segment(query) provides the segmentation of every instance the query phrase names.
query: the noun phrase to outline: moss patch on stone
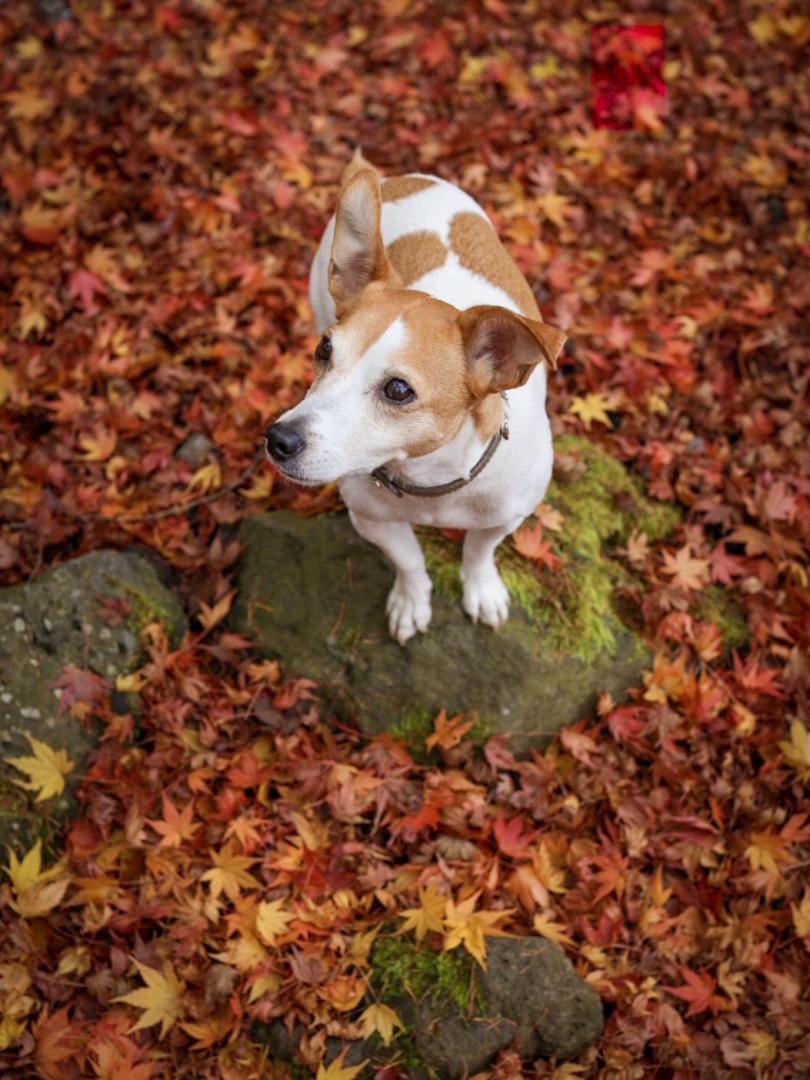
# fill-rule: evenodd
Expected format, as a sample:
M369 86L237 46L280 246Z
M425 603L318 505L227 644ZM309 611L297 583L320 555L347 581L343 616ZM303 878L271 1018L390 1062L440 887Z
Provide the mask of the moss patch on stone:
M432 1000L446 999L453 1002L462 1013L466 1012L472 993L474 1001L478 994L473 961L469 955L458 950L447 952L437 952L404 936L377 938L371 953L371 985L380 1000L391 1000L405 996L418 1000L428 997Z
M720 632L726 653L730 653L733 649L743 649L749 646L751 637L745 608L729 589L719 584L712 584L702 592L698 601L690 610L691 615L699 620L713 624Z
M551 648L588 662L601 652L614 650L621 622L611 600L617 587L627 581L629 576L610 551L626 541L633 529L655 541L670 532L680 518L677 508L645 497L640 482L610 455L583 437L568 435L555 441L556 455L573 459L565 478L552 480L545 501L564 516L561 532L546 531L544 538L561 561L560 570L552 572L521 556L509 541L501 545L496 557L501 575L513 600L539 630ZM427 567L436 590L455 599L462 595L459 574L460 544L420 529Z
M403 743L416 763L425 764L436 761L438 757L437 750L427 750L426 740L434 731L435 714L418 706L409 706L398 722L389 728L389 734ZM477 746L483 746L492 734L492 725L486 717L474 716L472 724L465 736Z

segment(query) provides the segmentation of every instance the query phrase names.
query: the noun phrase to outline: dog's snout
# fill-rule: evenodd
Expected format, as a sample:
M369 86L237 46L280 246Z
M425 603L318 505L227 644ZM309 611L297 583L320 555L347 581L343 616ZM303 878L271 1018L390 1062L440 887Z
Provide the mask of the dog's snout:
M299 455L305 447L305 441L295 429L282 423L278 422L269 427L266 433L266 439L268 451L271 457L278 461L285 462Z

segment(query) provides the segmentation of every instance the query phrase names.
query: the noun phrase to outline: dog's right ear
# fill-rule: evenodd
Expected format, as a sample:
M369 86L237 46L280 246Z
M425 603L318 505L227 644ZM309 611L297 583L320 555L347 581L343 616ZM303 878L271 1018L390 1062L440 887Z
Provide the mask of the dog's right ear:
M380 227L381 199L379 176L371 167L364 167L351 172L340 193L336 213L335 229L328 272L328 286L336 307L338 317L348 309L362 289L374 281L391 279L393 273L386 255Z

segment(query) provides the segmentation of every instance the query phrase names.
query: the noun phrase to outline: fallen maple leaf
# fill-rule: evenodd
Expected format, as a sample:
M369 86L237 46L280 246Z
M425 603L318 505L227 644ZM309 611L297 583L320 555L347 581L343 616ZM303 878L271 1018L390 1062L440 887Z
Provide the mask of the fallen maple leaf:
M717 984L715 978L703 969L699 974L687 968L681 968L681 974L685 981L684 985L680 987L661 986L663 989L689 1003L686 1016L693 1016L709 1009L715 1017L718 1012L729 1004L720 996L714 993Z
M434 722L434 732L425 739L426 748L431 749L437 745L445 749L450 749L458 744L466 733L473 725L473 720L463 721L461 715L452 716L448 719L446 709L441 709Z
M574 942L566 932L564 924L555 921L546 913L539 913L534 916L533 923L534 928L538 934L560 945L574 946Z
M289 923L295 918L294 914L283 910L283 899L278 899L271 901L264 901L259 903L256 909L255 924L258 935L266 944L271 946L275 945L277 938L286 932Z
M178 979L170 963L164 963L162 973L132 959L146 986L111 1000L124 1003L145 1010L138 1021L130 1028L130 1032L146 1028L159 1023L161 1027L160 1035L162 1039L176 1021L182 1016L184 1009L182 998L185 992L185 984Z
M481 891L478 891L457 905L452 899L448 899L445 911L445 936L443 948L448 951L462 944L482 968L486 969L485 935L496 936L510 936L495 926L497 923L511 915L515 909L496 911L474 911Z
M796 771L801 781L806 783L810 778L810 732L796 716L791 723L789 740L780 740L778 744L786 760Z
M687 589L699 590L709 583L709 560L693 557L690 552L689 545L684 545L674 556L665 552L663 557L664 563L663 572L673 577L673 582Z
M64 777L70 773L74 765L63 748L56 750L25 732L33 752L31 756L4 759L9 764L28 775L28 781L14 780L15 784L27 790L37 792L36 801L43 801L61 793L65 788Z
M224 892L229 899L235 900L239 897L241 888L258 888L258 883L247 870L258 860L247 856L235 854L229 841L220 852L211 849L210 854L215 866L201 875L201 879L210 883L211 894L214 899Z
M810 895L810 888L805 888L801 902L797 904L791 904L791 910L794 926L797 934L801 939L810 939ZM810 940L807 945L810 947Z
M15 896L10 905L24 918L35 918L45 915L60 903L70 882L70 878L64 875L63 866L58 863L52 867L43 870L41 860L42 840L37 840L33 847L27 852L20 862L12 849L8 849L9 863L5 869L10 879Z
M366 1038L376 1033L382 1040L384 1045L388 1046L392 1040L395 1028L404 1029L404 1025L392 1008L382 1003L374 1003L366 1008L359 1018L363 1034Z
M573 399L568 411L573 414L579 416L585 425L586 429L590 430L591 424L595 421L612 428L612 423L608 414L608 410L614 409L618 401L614 395L596 392Z
M366 1067L367 1059L364 1059L358 1066L348 1066L344 1067L343 1063L348 1048L345 1048L341 1053L328 1067L320 1064L318 1068L315 1080L352 1080Z
M404 910L398 915L406 920L399 932L403 933L411 930L415 932L417 940L421 942L429 931L443 932L443 917L448 897L439 893L432 882L425 888L420 889L419 898L419 907Z
M197 617L204 630L208 631L224 619L230 610L232 602L236 593L236 589L232 589L223 596L214 605L209 607L205 602L200 601L200 610Z
M162 836L157 847L180 847L184 841L192 839L200 826L192 823L194 809L192 800L180 813L164 792L162 796L163 810L163 820L156 820L146 819L148 824Z
M553 553L549 543L542 541L543 526L538 522L533 526L529 526L516 530L512 535L512 539L517 551L526 557L542 563L550 570L554 571L558 569L561 564L560 558Z

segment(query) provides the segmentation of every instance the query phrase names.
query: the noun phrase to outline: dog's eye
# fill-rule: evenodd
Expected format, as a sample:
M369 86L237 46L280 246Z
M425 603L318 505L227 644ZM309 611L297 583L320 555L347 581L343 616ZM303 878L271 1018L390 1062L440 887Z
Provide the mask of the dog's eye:
M314 357L320 363L327 363L330 357L332 350L332 340L327 336L323 336L315 350Z
M398 403L403 403L412 400L415 396L413 389L403 379L395 378L389 381L384 388L384 395L391 401Z

